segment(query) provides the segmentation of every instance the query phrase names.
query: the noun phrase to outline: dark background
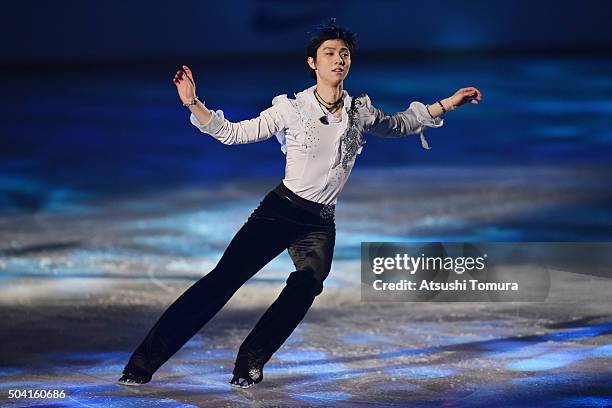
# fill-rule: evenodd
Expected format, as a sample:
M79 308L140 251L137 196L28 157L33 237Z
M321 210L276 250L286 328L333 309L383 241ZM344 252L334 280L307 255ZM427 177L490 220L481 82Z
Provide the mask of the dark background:
M292 94L312 85L304 63L307 32L332 16L358 33L359 44L345 88L352 94L367 92L376 106L390 113L404 109L414 100L430 103L450 95L463 86L476 86L483 92L483 102L447 114L444 128L427 130L432 151L421 150L417 137L387 141L370 136L355 171L360 172L373 168L522 168L528 173L532 167L601 169L603 177L584 186L609 184L608 168L612 151L612 76L610 8L606 1L481 1L459 2L441 0L433 2L376 1L324 2L239 1L219 2L31 1L4 3L0 24L2 46L1 61L0 186L0 211L13 213L61 210L65 205L92 198L241 179L283 178L284 158L274 138L259 144L227 147L192 126L170 79L181 64L188 64L194 72L198 93L212 109L223 109L227 118L234 121L255 117L277 94ZM607 208L609 203L599 201L596 208Z

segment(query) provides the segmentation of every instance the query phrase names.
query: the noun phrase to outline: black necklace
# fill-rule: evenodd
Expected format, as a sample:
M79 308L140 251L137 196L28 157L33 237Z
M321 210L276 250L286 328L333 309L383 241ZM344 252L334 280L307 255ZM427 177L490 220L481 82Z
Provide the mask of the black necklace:
M332 103L325 101L318 93L316 89L315 89L314 93L319 103L326 107L331 112L335 111L342 104L344 96L342 94L339 99Z
M332 103L325 101L318 93L315 88L314 93L318 103L324 115L324 116L319 119L322 123L327 125L329 122L326 114L322 107L324 107L331 113L333 114L342 106L343 102L344 95L340 96L338 100Z

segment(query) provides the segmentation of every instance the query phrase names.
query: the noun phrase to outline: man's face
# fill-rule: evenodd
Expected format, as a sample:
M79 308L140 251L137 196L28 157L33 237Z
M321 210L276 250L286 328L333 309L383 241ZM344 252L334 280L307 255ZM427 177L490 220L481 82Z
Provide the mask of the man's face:
M336 84L344 80L348 73L351 63L351 59L350 52L344 41L339 39L325 40L317 50L316 62L312 57L308 57L308 63L311 68L316 70L317 76L317 82L324 81L329 83Z

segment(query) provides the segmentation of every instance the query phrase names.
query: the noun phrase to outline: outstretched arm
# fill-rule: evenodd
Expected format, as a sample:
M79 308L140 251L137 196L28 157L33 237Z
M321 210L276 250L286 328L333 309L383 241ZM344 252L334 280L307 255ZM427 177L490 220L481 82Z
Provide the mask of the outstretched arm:
M184 105L188 107L191 112L190 119L191 123L198 128L201 132L209 134L223 143L228 145L252 143L268 139L284 128L283 118L279 106L273 106L265 110L256 118L235 123L225 119L221 110L211 111L197 97L195 93L195 83L192 72L187 66L183 65L183 69L178 71L173 80L176 86L180 98Z
M473 87L463 88L450 97L430 105L425 105L417 101L412 102L409 108L404 111L389 115L372 106L368 97L366 95L366 107L369 112L370 116L368 123L366 123L366 132L381 137L400 137L413 134L420 134L422 144L424 148L429 148L423 134L424 128L428 127L432 128L441 127L443 124L443 119L439 117L447 111L456 109L469 101L474 104L478 104L481 99L481 94L479 90Z

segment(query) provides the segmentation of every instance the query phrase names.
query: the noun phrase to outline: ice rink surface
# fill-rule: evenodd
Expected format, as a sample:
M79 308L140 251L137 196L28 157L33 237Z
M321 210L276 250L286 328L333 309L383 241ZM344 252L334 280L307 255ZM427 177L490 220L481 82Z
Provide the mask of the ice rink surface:
M591 188L589 198L576 192L583 185L559 181L584 177L594 180L594 174L546 169L529 169L529 182L520 167L487 172L453 169L388 170L355 174L337 210L337 248L331 274L304 321L264 369L265 381L248 390L236 390L228 384L237 348L268 305L276 298L293 266L287 254L282 254L238 291L222 311L158 371L150 383L135 389L114 384L131 352L163 311L179 294L214 266L228 242L276 180L230 182L211 187L82 202L79 209L0 218L2 241L11 243L3 248L0 266L2 283L0 287L1 391L6 406L77 406L94 407L159 406L377 406L454 407L607 406L611 405L612 305L596 290L597 280L585 274L584 280L594 280L584 293L575 293L568 282L568 298L560 302L518 303L423 303L361 302L360 297L359 242L364 241L440 241L485 240L503 237L520 240L526 226L542 234L547 227L536 222L543 211L553 214L543 222L563 223L560 212L578 204L575 200L593 200L600 192ZM42 400L6 399L9 389L66 390L66 399ZM455 191L435 181L452 176L458 184ZM574 233L597 233L596 225Z

